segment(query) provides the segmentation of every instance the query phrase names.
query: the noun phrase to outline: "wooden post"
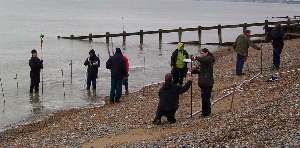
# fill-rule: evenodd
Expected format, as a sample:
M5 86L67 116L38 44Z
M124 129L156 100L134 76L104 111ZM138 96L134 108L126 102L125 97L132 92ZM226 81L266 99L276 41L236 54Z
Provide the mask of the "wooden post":
M143 42L143 30L140 30L140 45L142 48Z
M123 47L125 47L126 43L126 31L123 31Z
M70 71L71 77L71 85L72 83L72 79L73 75L72 77L73 65L72 67L73 64L72 59L70 63L71 73Z
M287 21L287 31L288 33L291 32L291 20L289 18Z
M222 34L221 25L219 23L218 28L218 33L219 45L222 45Z
M198 37L199 49L201 48L201 43L202 45L201 41L202 35L202 27L200 26L198 26Z
M181 42L182 40L182 27L179 27L178 34L178 35L179 40L177 41Z
M243 31L244 33L247 29L247 23L244 23L243 27Z
M106 44L109 45L109 39L110 33L108 32L106 32Z
M159 49L161 52L162 46L162 29L159 29Z
M93 36L91 32L89 35L89 42L92 42L93 40L93 38L92 40Z
M264 31L265 29L265 36L267 36L269 29L267 28L269 28L268 24L268 20L265 20Z
M231 101L230 109L231 113L233 108L233 103L235 95L236 89L236 85L235 83L233 90Z

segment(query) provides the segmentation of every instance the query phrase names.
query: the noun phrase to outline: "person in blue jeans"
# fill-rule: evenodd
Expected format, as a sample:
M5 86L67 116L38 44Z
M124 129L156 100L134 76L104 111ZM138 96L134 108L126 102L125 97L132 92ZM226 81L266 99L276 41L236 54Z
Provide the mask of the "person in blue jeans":
M258 50L261 50L261 48L255 45L250 39L251 31L249 30L245 30L243 33L238 36L233 46L235 51L236 51L237 55L236 68L236 75L244 75L243 71L244 63L246 62L248 55L248 51L249 47L251 47Z
M110 57L106 63L106 68L111 70L111 84L110 99L110 103L116 103L120 102L120 99L122 95L122 84L123 80L127 73L126 72L124 59L120 48L116 48L115 53L112 57Z
M279 69L280 67L280 55L284 46L284 33L282 29L280 24L276 24L274 29L272 30L270 35L271 35L272 44L273 48L273 68L275 69Z

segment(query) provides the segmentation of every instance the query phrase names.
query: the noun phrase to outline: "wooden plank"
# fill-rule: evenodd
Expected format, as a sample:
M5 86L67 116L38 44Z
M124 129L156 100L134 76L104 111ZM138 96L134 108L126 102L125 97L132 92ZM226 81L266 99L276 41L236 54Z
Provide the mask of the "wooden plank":
M146 31L142 33L146 34L158 34L160 32L158 31Z
M300 33L286 33L286 35L298 37L300 37Z

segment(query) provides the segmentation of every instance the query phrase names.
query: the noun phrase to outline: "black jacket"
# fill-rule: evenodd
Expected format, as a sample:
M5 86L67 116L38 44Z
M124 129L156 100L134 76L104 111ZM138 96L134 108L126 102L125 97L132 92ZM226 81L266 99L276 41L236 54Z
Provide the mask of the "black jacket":
M100 66L100 62L99 58L95 55L93 56L92 56L86 59L84 63L85 66L88 66L87 70L88 76L94 76L94 77L98 75L98 69Z
M31 69L30 74L31 79L35 79L39 81L40 79L40 72L42 68L43 70L43 61L41 60L37 57L32 57L29 61L29 65Z
M109 58L107 62L106 63L106 68L111 70L111 77L117 79L122 79L127 75L125 66L125 62L122 54L120 53L115 53L115 55Z
M193 74L198 74L198 83L199 87L204 87L213 86L214 82L213 73L213 67L215 60L213 56L207 55L209 56L207 56L196 58L197 61L200 62L200 66L192 71Z
M279 49L281 50L283 48L284 44L284 32L280 29L275 29L271 31L271 37L273 48Z
M172 83L168 85L164 84L160 90L159 91L159 98L158 111L169 112L174 112L178 109L179 103L179 95L187 91L190 87L192 83L192 81L188 81L183 87Z

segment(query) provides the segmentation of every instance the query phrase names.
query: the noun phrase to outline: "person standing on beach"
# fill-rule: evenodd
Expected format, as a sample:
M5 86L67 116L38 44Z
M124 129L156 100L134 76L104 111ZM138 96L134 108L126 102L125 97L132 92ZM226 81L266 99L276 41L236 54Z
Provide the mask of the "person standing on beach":
M96 55L94 49L92 49L89 51L89 55L91 55L85 60L84 65L87 66L87 85L86 89L89 90L90 90L91 82L92 84L94 92L96 89L96 81L98 74L98 69L100 66L100 61L98 57Z
M110 57L106 63L106 68L111 70L111 86L110 97L110 101L111 103L120 102L120 99L122 95L122 82L124 78L127 75L125 65L124 58L123 56L120 48L116 48L115 53L112 57Z
M236 68L236 75L240 76L243 75L244 75L243 70L244 64L246 61L248 56L248 52L249 46L255 49L260 50L261 50L261 48L255 45L250 39L251 31L249 30L245 30L244 33L239 35L236 40L233 46L235 51L236 51L237 55Z
M128 84L129 70L129 64L128 57L125 52L125 47L123 50L123 56L125 67L126 75L122 81L123 86L124 84L125 90L125 94L128 95L129 95Z
M30 74L31 81L30 88L30 93L33 93L33 88L37 94L39 91L40 76L40 72L42 68L43 70L43 60L40 60L37 55L37 52L34 48L31 52L32 56L30 60L29 61L29 65L31 69Z
M184 60L189 58L189 54L188 53L184 48L184 44L180 42L177 45L177 49L172 53L171 60L172 74L174 83L177 84L182 85L183 83L183 79L186 75L188 70L186 61L185 63Z
M172 75L169 73L165 75L165 81L164 85L160 88L159 93L159 102L157 110L155 120L154 118L153 124L159 125L160 123L161 125L161 118L162 116L166 116L169 123L174 123L176 122L175 115L177 110L179 106L179 95L185 93L190 87L192 83L192 82L189 78L189 81L183 86L179 86L173 83L172 79Z
M284 46L284 33L282 29L280 24L276 24L274 29L272 30L270 35L271 37L273 49L273 68L275 69L279 69L280 67L280 55Z
M202 116L205 117L210 115L211 113L211 102L210 100L214 82L213 71L213 67L215 60L214 56L213 55L208 49L204 48L205 49L202 49L200 53L202 55L194 57L191 59L199 62L201 64L196 68L191 70L193 74L198 74L198 86L199 86L201 90L202 104Z

